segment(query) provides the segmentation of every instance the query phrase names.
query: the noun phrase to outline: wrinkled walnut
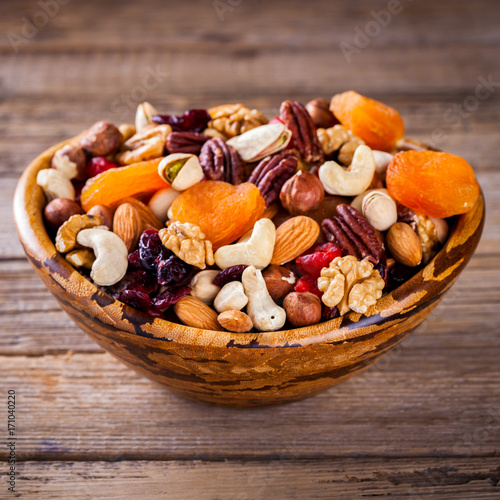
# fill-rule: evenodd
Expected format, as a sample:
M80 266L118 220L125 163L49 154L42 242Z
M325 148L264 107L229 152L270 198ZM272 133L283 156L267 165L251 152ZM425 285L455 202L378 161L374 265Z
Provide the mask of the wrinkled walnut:
M123 165L127 165L160 157L164 154L166 138L171 133L171 127L168 125L149 125L126 141L121 145L121 152L117 153L116 160Z
M300 102L287 100L281 104L280 111L280 118L286 126L292 133L294 144L299 151L303 159L309 163L316 163L324 161L324 155L316 133L316 127L306 109Z
M212 120L209 124L209 127L215 129L220 132L229 137L237 136L247 131L268 123L268 119L256 109L251 110L240 104L227 104L211 108L208 110Z
M234 185L242 183L245 178L245 172L242 160L236 151L221 138L216 137L205 142L201 149L199 160L206 178L210 180L216 180L228 182Z
M166 145L167 149L170 154L177 153L183 153L199 155L203 145L210 137L204 134L196 132L172 132L167 136Z
M253 171L248 180L259 188L261 194L266 202L266 206L270 206L278 200L280 192L284 183L295 173L298 161L296 155L290 150L285 150L271 157L267 157L262 160Z
M323 268L318 283L318 288L323 291L322 302L329 307L338 306L341 315L345 314L350 310L360 313L364 313L381 297L385 283L378 270L373 269L373 264L366 259L359 261L354 256L336 257L330 264L328 268Z
M436 255L439 242L436 227L432 220L428 217L423 215L417 214L417 233L422 249L422 260L423 264L427 264Z
M354 155L358 147L358 146L366 144L362 140L354 136L353 138L341 146L338 155L338 161L344 165L348 166L352 163Z
M100 225L101 221L98 217L90 215L73 215L63 224L59 227L55 240L55 245L57 250L62 253L66 253L74 249L77 244L77 236L80 231L84 229L93 228Z
M354 208L345 204L341 204L336 207L338 215L331 218L323 220L321 226L327 240L336 242L341 248L344 255L350 255L360 259L366 258L375 265L382 263L384 266L386 262L386 255L384 247L379 235L362 215Z
M203 269L208 265L214 265L214 259L211 242L205 239L205 235L201 231L199 227L193 224L187 223L182 223L177 221L172 223L166 228L160 229L159 234L160 238L164 246L170 250L182 260L187 263Z
M329 128L319 128L317 131L317 135L323 151L327 155L331 155L333 152L338 150L344 144L350 140L351 136L347 130L341 125L336 125Z

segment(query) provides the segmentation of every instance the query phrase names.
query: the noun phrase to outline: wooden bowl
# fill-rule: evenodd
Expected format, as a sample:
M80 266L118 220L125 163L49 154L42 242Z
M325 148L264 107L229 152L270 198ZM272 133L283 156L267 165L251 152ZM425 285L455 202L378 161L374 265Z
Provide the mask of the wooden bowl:
M406 283L382 298L364 315L355 313L310 327L275 332L239 334L201 330L151 317L117 301L101 291L66 262L57 252L45 229L42 217L44 195L36 183L37 172L49 166L52 156L66 141L49 149L32 162L21 177L15 194L14 213L18 233L29 261L46 286L74 322L93 340L132 369L164 385L173 392L193 400L232 407L254 407L294 401L318 393L366 368L410 334L436 307L467 264L479 241L484 223L484 201L482 193L471 211L459 217L445 246L429 264Z

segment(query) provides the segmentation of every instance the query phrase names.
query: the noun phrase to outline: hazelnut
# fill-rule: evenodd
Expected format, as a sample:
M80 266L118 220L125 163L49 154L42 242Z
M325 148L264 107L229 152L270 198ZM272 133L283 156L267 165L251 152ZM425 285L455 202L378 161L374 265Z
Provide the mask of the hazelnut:
M118 128L110 122L104 121L99 121L94 124L80 141L81 146L85 151L93 156L105 156L114 152L118 149L122 141L122 135Z
M68 144L57 150L52 159L51 163L52 167L60 171L69 179L84 180L85 176L86 157L84 151L80 145L74 145Z
M100 220L102 225L107 226L111 231L113 226L113 218L114 214L112 209L105 205L96 205L87 211L87 215L97 216Z
M318 208L323 200L325 195L323 186L320 180L315 175L305 171L298 171L296 174L286 181L281 190L280 195L280 200L284 208L288 210L293 215L303 214Z
M407 223L397 222L391 226L387 234L386 240L387 246L393 258L398 262L409 267L415 267L421 263L423 254L421 244L417 234Z
M284 267L276 265L271 265L262 273L269 293L274 302L280 302L293 290L296 280L294 273L288 269Z
M44 217L47 225L51 230L55 231L73 215L84 214L84 212L80 206L74 201L66 198L56 198L47 204L44 210Z
M329 108L329 104L325 99L317 98L310 101L306 104L306 108L312 119L317 128L327 128L331 127L337 123L338 121L330 110Z
M309 292L292 292L286 296L283 304L288 320L292 326L297 328L312 325L317 323L321 320L322 308L321 299L316 295Z

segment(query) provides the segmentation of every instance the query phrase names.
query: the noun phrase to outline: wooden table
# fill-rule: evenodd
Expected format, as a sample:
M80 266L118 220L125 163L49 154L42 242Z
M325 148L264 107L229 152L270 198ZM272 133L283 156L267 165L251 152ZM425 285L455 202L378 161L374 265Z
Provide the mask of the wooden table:
M394 2L263 1L237 0L183 2L141 1L48 2L54 10L44 16L41 5L33 0L1 0L0 11L0 57L0 204L0 272L2 433L6 433L7 389L16 390L17 495L7 491L7 446L1 446L0 498L66 499L123 498L171 499L352 498L368 497L465 499L500 498L500 270L500 159L498 118L500 111L500 10L495 0L469 2L400 0L400 12L373 14L394 6ZM408 135L465 157L474 167L487 199L487 220L482 240L473 260L445 300L417 332L368 371L316 397L286 406L247 411L213 408L182 400L132 372L86 338L60 309L26 262L11 220L11 199L18 177L28 162L50 145L75 134L97 120L132 121L137 103L147 99L166 112L240 101L273 117L284 97L303 101L352 88L396 107L404 117ZM473 97L483 81L482 101ZM23 28L32 38L20 39ZM493 81L485 93L484 81ZM30 31L29 20L39 24Z

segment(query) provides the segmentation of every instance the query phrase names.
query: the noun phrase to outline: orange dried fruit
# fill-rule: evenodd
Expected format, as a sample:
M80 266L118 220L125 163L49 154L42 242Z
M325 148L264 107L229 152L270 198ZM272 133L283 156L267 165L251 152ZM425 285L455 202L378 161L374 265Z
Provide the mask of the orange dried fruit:
M207 239L212 242L214 250L231 243L240 237L253 227L265 209L265 201L259 190L254 184L248 183L233 185L225 182L208 180L196 184L185 191L174 200L171 209L173 219L182 222L188 222L199 226Z
M404 134L404 124L400 115L395 109L380 102L361 95L354 91L348 91L335 95L332 99L330 105L330 109L343 126L349 130L355 135L360 138L372 149L384 151L391 151L399 140L403 138Z
M125 167L109 169L96 176L89 179L82 190L81 199L81 203L84 210L87 211L95 205L105 205L110 206L122 199L136 195L140 193L155 191L169 186L169 184L160 177L158 173L158 165L162 158L136 163Z
M387 169L386 182L389 193L401 203L421 214L437 218L444 218L467 212L471 209L479 194L479 186L475 178L473 169L462 157L447 153L430 151L405 151L394 156Z

